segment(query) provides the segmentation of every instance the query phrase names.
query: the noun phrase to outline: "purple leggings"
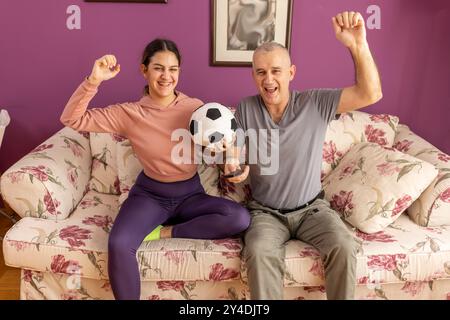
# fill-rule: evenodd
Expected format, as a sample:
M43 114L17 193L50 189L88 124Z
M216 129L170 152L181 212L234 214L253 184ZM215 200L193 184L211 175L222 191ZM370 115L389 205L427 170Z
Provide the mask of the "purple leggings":
M127 200L123 203L109 235L108 250L109 257L108 264L109 278L114 295L116 299L125 299L140 300L140 276L136 256L136 252L145 237L156 227L169 221L171 225L175 223L172 233L174 238L213 239L225 238L239 233L247 229L250 223L250 216L246 208L235 202L221 198L207 195L202 187L198 174L188 180L170 183L159 182L148 177L142 172L138 177L135 184L131 189Z

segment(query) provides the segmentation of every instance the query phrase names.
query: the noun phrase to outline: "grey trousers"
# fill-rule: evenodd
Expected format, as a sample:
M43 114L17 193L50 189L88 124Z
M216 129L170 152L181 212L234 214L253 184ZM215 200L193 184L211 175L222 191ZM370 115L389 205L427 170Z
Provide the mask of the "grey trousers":
M248 270L248 283L250 290L251 299L257 300L273 299L282 300L283 296L285 264L285 244L289 239L294 238L301 240L317 248L321 256L325 273L325 288L328 299L353 299L356 286L356 255L359 245L347 228L336 211L330 208L328 201L322 199L318 199L310 205L300 210L281 215L279 211L264 206L256 201L251 201L248 205L252 218L250 226L247 230L244 238L245 244L243 253Z

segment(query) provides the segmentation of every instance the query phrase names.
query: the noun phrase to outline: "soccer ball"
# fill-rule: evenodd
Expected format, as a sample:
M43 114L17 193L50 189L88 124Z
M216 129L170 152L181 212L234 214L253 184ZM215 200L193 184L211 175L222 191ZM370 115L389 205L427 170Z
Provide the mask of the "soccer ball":
M204 146L211 150L218 151L223 151L223 139L228 143L232 143L234 138L237 127L237 124L233 114L230 109L218 103L207 103L195 110L192 115L190 121L190 133L195 144Z

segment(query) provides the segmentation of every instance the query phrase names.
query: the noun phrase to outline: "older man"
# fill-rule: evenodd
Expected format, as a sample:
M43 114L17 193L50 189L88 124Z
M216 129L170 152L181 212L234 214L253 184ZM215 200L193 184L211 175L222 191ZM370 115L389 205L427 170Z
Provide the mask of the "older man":
M301 92L289 90L289 85L295 76L296 68L291 62L288 50L276 43L265 43L256 49L253 56L253 78L260 94L242 100L236 112L237 125L245 131L265 129L268 133L257 137L272 145L272 153L279 153L279 163L277 173L267 173L267 164L259 160L246 166L241 175L229 178L233 182L241 182L250 173L250 183L254 200L248 205L252 215L252 222L245 235L244 255L248 268L248 280L252 299L283 299L285 242L292 238L296 238L312 245L320 252L325 272L327 299L353 299L356 285L355 278L357 243L338 215L323 198L320 179L323 142L328 124L338 114L358 109L376 103L382 96L380 78L367 42L364 21L360 14L354 11L341 13L332 18L332 23L337 39L351 51L356 71L356 84L342 89L318 89ZM229 160L224 169L228 173L235 170L238 164ZM246 151L251 158L253 150L251 140ZM272 141L280 141L276 146ZM254 146L262 144L254 142Z

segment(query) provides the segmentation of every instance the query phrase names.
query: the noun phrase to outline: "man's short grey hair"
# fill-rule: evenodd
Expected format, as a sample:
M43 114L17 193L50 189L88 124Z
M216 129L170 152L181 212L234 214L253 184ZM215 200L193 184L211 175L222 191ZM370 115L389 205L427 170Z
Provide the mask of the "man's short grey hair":
M284 46L277 42L273 41L269 42L265 42L255 49L255 53L256 53L260 51L265 51L267 52L272 51L278 48L281 49L286 50L286 52L288 52L285 46Z
M289 58L289 62L291 63L290 59L291 60L289 52L286 47L279 43L274 41L269 41L271 42L266 42L262 44L254 50L253 56L254 58L256 54L262 52L270 52L276 49L280 49L282 50L287 54Z

